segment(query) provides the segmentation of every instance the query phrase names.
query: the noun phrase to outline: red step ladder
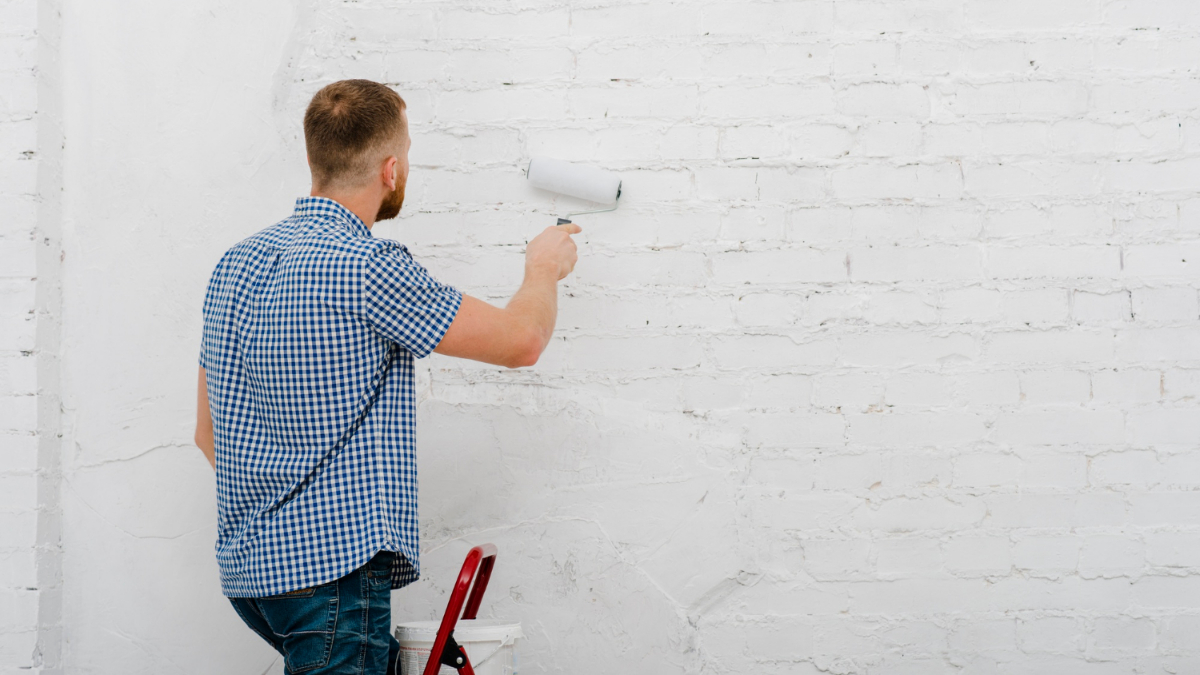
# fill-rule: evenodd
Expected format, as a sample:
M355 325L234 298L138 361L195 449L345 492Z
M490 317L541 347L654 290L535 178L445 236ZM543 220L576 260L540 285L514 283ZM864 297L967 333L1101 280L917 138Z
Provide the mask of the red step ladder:
M447 608L436 635L429 659L422 675L437 675L441 664L455 668L460 675L476 675L465 651L454 639L453 632L461 610L461 620L475 620L494 566L497 550L492 543L473 547L468 553L450 597Z

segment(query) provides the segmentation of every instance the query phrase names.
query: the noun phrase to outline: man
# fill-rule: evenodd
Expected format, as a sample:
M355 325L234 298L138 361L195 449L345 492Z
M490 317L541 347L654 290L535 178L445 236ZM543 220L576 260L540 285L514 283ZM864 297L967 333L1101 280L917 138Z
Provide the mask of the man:
M316 93L305 114L304 129L312 183L311 197L298 199L293 215L237 244L218 263L206 293L199 376L196 442L216 470L218 503L217 553L223 591L246 624L283 654L288 674L394 673L399 646L390 633L390 592L419 578L413 360L434 352L514 368L534 364L550 339L556 319L556 283L572 271L576 260L573 223L549 228L527 244L524 283L503 310L437 282L399 243L371 237L371 225L399 214L409 171L406 103L389 87L362 79L333 83Z

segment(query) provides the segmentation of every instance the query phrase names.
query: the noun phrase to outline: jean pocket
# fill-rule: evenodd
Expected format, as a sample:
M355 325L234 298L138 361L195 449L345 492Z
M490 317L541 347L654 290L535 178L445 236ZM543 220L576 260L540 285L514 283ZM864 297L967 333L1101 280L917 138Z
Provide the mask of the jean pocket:
M386 585L390 587L392 575L393 561L396 554L389 552L381 552L371 559L366 566L366 575L373 585L378 586Z
M325 666L329 661L333 647L339 604L338 586L336 581L293 593L256 599L263 617L280 642L288 672L294 674Z

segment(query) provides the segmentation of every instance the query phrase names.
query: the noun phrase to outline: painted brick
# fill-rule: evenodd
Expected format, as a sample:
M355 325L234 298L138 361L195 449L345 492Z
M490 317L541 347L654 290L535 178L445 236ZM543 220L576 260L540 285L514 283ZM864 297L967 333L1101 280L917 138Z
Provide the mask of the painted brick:
M888 579L939 576L942 566L942 557L940 544L936 539L921 537L905 537L901 538L877 540L874 547L876 571L881 578ZM928 638L939 639L941 631L936 631ZM921 640L922 644L928 644L927 640Z
M1139 322L1192 322L1200 320L1200 293L1194 288L1185 287L1181 288L1157 288L1139 289L1132 292L1132 313Z
M1101 655L1136 653L1150 653L1155 646L1156 634L1154 623L1147 618L1123 618L1103 618L1097 619L1090 636L1089 652Z
M836 3L836 26L842 30L869 33L871 38L882 32L902 31L907 33L942 32L954 32L963 28L963 18L962 3L954 0L916 0L900 6L885 0L849 0Z
M0 432L8 434L31 434L36 432L37 419L36 415L37 397L30 395L22 396L0 396Z
M1023 463L1018 456L993 453L985 454L978 453L958 458L955 463L954 474L954 485L969 488L1003 487L1017 484L1021 476Z
M789 118L816 116L830 114L834 112L834 91L828 87L805 85L774 85L758 87L738 87L726 86L704 92L701 98L701 109L704 114L719 119L761 119L785 116Z
M1104 333L1072 331L1043 333L1019 332L996 333L990 337L986 348L989 356L1001 363L1027 364L1050 363L1072 363L1110 360L1113 353L1113 339Z
M1101 0L1066 0L1048 5L1031 0L1016 0L1012 2L997 3L986 0L966 0L966 14L969 25L978 28L1003 29L1061 29L1098 23L1101 16Z
M1024 291L1014 291L1004 294L1001 304L1001 317L1006 323L1043 326L1061 325L1066 323L1069 312L1069 294L1062 289L1047 289Z
M31 590L23 589L0 589L0 632L5 633L30 630L36 625L37 617L37 593Z
M1083 291L1075 291L1072 295L1072 317L1079 323L1104 323L1130 321L1134 318L1131 299L1129 292L1105 293L1091 293Z
M1064 490L1079 490L1088 484L1088 458L1070 450L1055 452L1042 447L1022 447L1015 451L1021 456L1022 462L1021 473L1018 483L1022 488Z
M1184 159L1150 163L1114 163L1104 168L1104 183L1109 190L1148 193L1176 192L1189 190L1193 184L1191 179L1200 168L1200 159ZM1180 266L1187 261L1181 255ZM1200 96L1200 88L1196 93Z
M825 32L831 27L834 15L832 3L803 0L791 0L780 2L721 2L705 5L702 11L701 29L707 35L718 35L735 34L742 35L783 34L788 35Z
M974 338L965 334L932 335L916 333L886 333L878 330L875 334L849 336L841 340L841 357L846 364L860 366L888 366L932 364L950 360L971 360L978 354L979 346Z
M993 426L991 437L998 442L1022 444L1068 444L1072 443L1117 444L1123 442L1125 436L1124 419L1110 411L1073 408L1056 409L1033 409L1000 415Z
M752 384L746 397L746 404L753 408L772 408L793 409L808 406L812 400L814 388L813 380L810 376L777 374L769 377L757 380Z
M1083 576L1112 576L1137 574L1143 570L1146 561L1145 548L1139 539L1125 535L1094 535L1084 538L1080 552L1079 571Z
M713 281L724 284L753 284L839 281L846 278L845 255L841 253L805 249L731 253L721 256L713 263Z
M883 398L883 382L872 374L852 373L822 373L815 378L814 391L814 404L823 407L845 407L851 409L861 409L873 404L881 403Z
M1172 245L1138 246L1130 248L1124 255L1127 273L1139 277L1164 277L1193 280L1200 276L1200 244L1174 244ZM1187 307L1186 301L1183 306Z
M1116 0L1108 6L1106 13L1106 22L1116 27L1125 28L1195 28L1200 25L1200 9L1186 0L1165 0L1161 2L1149 4L1138 2L1134 0Z
M888 379L885 386L885 400L893 407L912 407L917 408L938 407L950 404L953 399L950 382L940 375L931 373L906 373L894 376Z
M1195 352L1193 348L1200 336L1200 328L1182 328L1140 329L1119 331L1116 340L1116 354L1119 359L1128 363L1181 362L1188 362L1195 359Z
M475 40L500 36L512 40L539 38L549 34L564 34L572 24L570 12L564 8L549 11L545 9L513 12L485 12L460 9L449 9L439 14L439 38L452 40Z
M1133 450L1131 451L1102 453L1091 460L1090 473L1091 483L1098 485L1128 485L1133 484L1145 486L1158 485L1162 480L1162 465L1154 452Z
M1158 533L1147 535L1147 560L1150 565L1158 567L1194 568L1199 566L1197 555L1200 551L1200 546L1193 535L1178 533Z
M1017 633L1022 649L1029 652L1071 653L1081 651L1084 645L1080 620L1069 617L1039 617L1018 621Z
M814 469L814 489L839 491L844 490L868 490L881 484L884 476L885 467L881 457L874 453L862 454L827 454L817 458Z
M977 247L938 247L904 248L888 246L853 249L849 254L851 278L856 281L910 281L930 279L931 277L976 280L982 278L982 253Z
M954 386L958 400L966 405L989 406L1012 405L1019 401L1021 394L1019 380L1015 373L995 372L960 376L954 378Z
M961 536L953 538L943 546L946 568L958 576L993 576L1009 574L1012 567L1012 544L1007 538L998 537Z
M868 321L881 325L934 324L937 320L937 302L931 295L896 291L872 295L863 309L863 317Z
M964 88L948 101L948 108L959 114L977 116L1015 115L1019 116L1042 117L1070 116L1085 113L1088 108L1087 88L1081 83L1069 82L1026 81L1022 82L987 84Z
M949 637L950 647L955 650L975 654L982 652L1012 652L1016 650L1016 621L1011 619L964 622L954 628Z
M834 195L843 199L869 199L954 198L962 192L961 173L957 167L950 164L893 166L873 164L837 170L832 173L832 190Z
M1104 370L1092 373L1092 396L1098 403L1140 403L1157 401L1162 397L1163 375L1158 371L1130 369Z
M1069 370L1049 370L1045 371L1027 371L1020 375L1022 400L1027 404L1037 405L1046 404L1085 404L1091 399L1091 381L1086 372Z
M1195 648L1197 636L1200 636L1200 616L1192 615L1167 617L1159 626L1159 636L1165 649L1175 652L1192 652Z
M851 87L839 93L837 108L839 113L853 117L868 116L877 119L909 119L924 120L930 116L930 106L929 97L925 88L918 85L896 85L867 83Z
M859 129L857 136L857 146L855 154L871 157L910 157L919 155L924 132L920 123L896 121L867 125Z
M1000 317L1003 296L999 291L977 287L946 290L941 296L941 313L942 321L949 324L966 324L994 320Z
M900 69L900 45L891 41L853 43L835 46L833 50L833 71L838 75L874 75L897 74Z
M853 540L826 540L814 539L803 542L804 569L815 578L825 580L840 580L862 578L871 570L870 558L871 542L865 539Z
M4 444L4 449L0 454L0 475L10 473L20 475L34 475L38 468L37 436L32 433L17 431L0 434L0 439ZM19 503L18 506L28 506Z
M570 12L570 32L572 36L593 38L602 37L619 37L650 36L655 37L696 35L701 31L699 13L678 6L667 4L634 4L578 9Z
M1131 411L1128 416L1131 441L1138 445L1175 444L1185 445L1194 442L1200 430L1200 417L1196 416L1193 411L1187 408L1154 408Z
M936 430L929 427L935 415L929 413L917 414L869 414L848 416L850 440L869 446L922 446L951 445L979 441L984 435L983 419L968 413L941 413L936 416L939 421Z
M836 357L836 345L827 341L797 342L789 337L769 335L758 335L754 336L743 336L739 339L718 339L711 346L717 367L734 369L745 368L759 368L774 372L792 367L831 364Z
M704 60L704 75L708 78L731 78L741 80L758 73L772 73L781 77L828 76L832 59L830 45L818 42L795 44L773 44L769 46L760 44L734 42L715 44L708 48Z

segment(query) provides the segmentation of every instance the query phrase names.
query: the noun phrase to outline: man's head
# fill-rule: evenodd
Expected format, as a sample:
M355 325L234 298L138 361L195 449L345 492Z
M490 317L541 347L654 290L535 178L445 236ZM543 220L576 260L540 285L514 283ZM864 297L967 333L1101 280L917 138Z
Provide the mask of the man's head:
M305 138L314 191L341 193L359 191L378 186L387 189L375 220L384 220L396 217L402 205L409 167L407 158L409 142L405 104L402 98L387 86L367 80L356 79L336 82L319 90L308 106L304 119Z

